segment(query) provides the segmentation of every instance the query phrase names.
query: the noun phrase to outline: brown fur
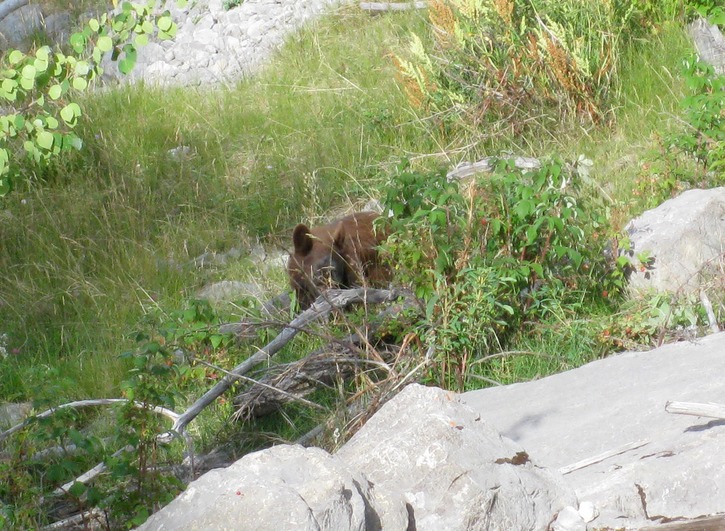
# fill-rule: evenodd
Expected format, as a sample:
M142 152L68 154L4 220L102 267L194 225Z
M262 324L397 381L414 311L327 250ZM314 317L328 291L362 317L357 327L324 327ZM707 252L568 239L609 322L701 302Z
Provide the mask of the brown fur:
M379 262L376 247L387 237L383 230L376 231L373 222L379 215L372 212L361 212L346 216L323 226L310 228L303 224L297 225L293 232L294 251L290 257L288 264L288 273L291 285L297 295L298 302L303 310L309 307L323 289L331 287L346 288L361 284L365 280L380 284L388 278L387 270Z

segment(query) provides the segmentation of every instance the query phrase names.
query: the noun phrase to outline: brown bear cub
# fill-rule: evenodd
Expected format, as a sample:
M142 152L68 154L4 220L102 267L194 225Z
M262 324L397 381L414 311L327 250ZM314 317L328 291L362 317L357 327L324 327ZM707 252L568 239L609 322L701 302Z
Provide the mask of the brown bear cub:
M388 276L387 269L380 264L376 247L385 240L386 234L382 229L375 229L373 222L379 215L372 212L361 212L346 216L323 226L310 228L303 224L298 224L293 231L294 250L288 262L288 273L292 287L295 291L301 309L305 310L310 306L323 290L331 287L348 288L359 285L365 280L375 283L384 282Z

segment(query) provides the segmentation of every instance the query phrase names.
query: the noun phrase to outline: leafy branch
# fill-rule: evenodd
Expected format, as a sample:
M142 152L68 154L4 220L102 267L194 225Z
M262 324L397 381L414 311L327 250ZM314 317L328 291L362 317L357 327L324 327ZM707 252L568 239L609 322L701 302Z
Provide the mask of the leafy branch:
M109 52L123 74L128 74L136 65L138 48L148 43L150 37L167 40L175 36L177 28L168 11L155 13L156 0L150 0L146 3L114 2L115 11L89 20L81 30L70 37L71 52L54 51L48 46L43 46L27 54L18 50L9 51L0 61L0 107L3 113L0 117L0 198L9 193L19 172L18 159L23 152L36 163L45 162L64 151L82 148L82 140L72 132L82 114L81 106L75 101L80 93L86 90L103 73L102 60ZM177 0L177 5L182 6L187 0Z

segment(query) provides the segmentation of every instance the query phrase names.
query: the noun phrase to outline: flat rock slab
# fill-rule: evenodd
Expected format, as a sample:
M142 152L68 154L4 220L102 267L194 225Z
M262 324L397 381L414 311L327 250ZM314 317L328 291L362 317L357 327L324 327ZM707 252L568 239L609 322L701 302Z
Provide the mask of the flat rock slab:
M725 421L666 413L664 405L669 401L716 403L725 404L725 333L718 333L693 342L672 344L647 352L621 354L593 362L583 367L536 381L464 393L463 400L504 435L522 446L541 465L559 469L602 454L625 449L628 445L637 447L568 473L564 476L577 493L580 502L592 501L602 515L589 525L594 529L604 527L635 529L671 518L688 518L725 512Z

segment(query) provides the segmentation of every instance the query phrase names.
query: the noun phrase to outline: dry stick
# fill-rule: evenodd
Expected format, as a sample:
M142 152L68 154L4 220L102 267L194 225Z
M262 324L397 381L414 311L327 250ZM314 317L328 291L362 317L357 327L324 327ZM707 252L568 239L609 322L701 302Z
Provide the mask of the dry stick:
M574 471L603 461L609 458L646 445L651 441L645 440L641 440L631 443L629 443L613 450L605 452L593 457L587 458L570 465L560 468L559 471L563 476Z
M105 471L107 467L105 463L99 463L98 465L74 479L59 487L52 493L55 495L61 495L67 493L75 482L85 483L93 479ZM132 452L137 448L132 445L128 445L113 453L111 457L117 457L125 452Z
M27 426L32 419L38 419L47 417L53 414L60 409L108 405L119 403L129 403L128 399L92 399L72 402L53 407L43 412L33 416L17 425L4 432L0 433L0 442L13 434ZM158 406L149 409L156 413L166 416L176 422L180 415L168 409ZM148 408L144 404L137 402L131 402L136 407L142 409Z
M496 162L504 157L487 157L475 162L464 162L460 163L446 175L449 181L463 179L472 175L483 172L491 172L495 167ZM541 168L541 163L538 159L525 157L515 157L514 164L517 169L528 170Z
M409 293L405 295L405 299L402 303L391 306L377 314L371 326L365 330L360 330L311 353L301 360L288 364L286 370L271 378L264 377L270 382L274 381L275 385L268 385L258 380L260 385L289 398L306 395L314 389L296 391L298 395L280 390L280 386L285 384L285 374L291 370L295 375L304 374L309 363L319 363L318 357L333 350L337 344L355 356L355 350L359 351L359 344L369 344L370 337L376 333L381 322L388 318L395 317L403 311L414 306ZM277 402L281 405L284 401L274 395L270 396L252 386L235 398L235 405L238 405L234 418L243 418L258 407L260 403L268 403L267 407ZM332 361L334 363L366 364L375 366L391 373L391 367L381 359L371 360L358 357L347 358L336 355ZM316 378L311 378L319 383Z
M716 515L702 516L694 518L672 521L652 526L641 527L639 531L722 531L725 527L725 514L718 514Z
M83 512L62 520L53 523L41 528L41 531L63 530L74 529L82 525L86 525L92 519L100 517L105 519L104 511L95 508L88 511Z
M725 405L721 404L707 403L672 402L668 401L665 406L665 410L670 413L690 415L718 419L725 419Z
M325 410L325 408L316 403L312 402L269 384L243 375L234 374L224 369L213 364L194 357L192 359L196 362L214 369L238 379L260 386L282 395L291 400L300 402L312 408L323 410Z
M220 396L237 380L236 376L245 374L258 364L268 360L279 351L306 325L330 314L333 309L343 307L354 302L362 302L379 303L393 300L399 296L396 290L388 290L358 288L347 290L330 290L324 295L318 298L313 305L298 316L274 339L263 348L225 375L217 384L194 403L177 419L170 430L157 436L157 441L162 444L170 443L198 414Z
M701 289L699 295L709 321L711 331L714 333L720 332L720 328L719 328L712 304L706 293L704 289Z

